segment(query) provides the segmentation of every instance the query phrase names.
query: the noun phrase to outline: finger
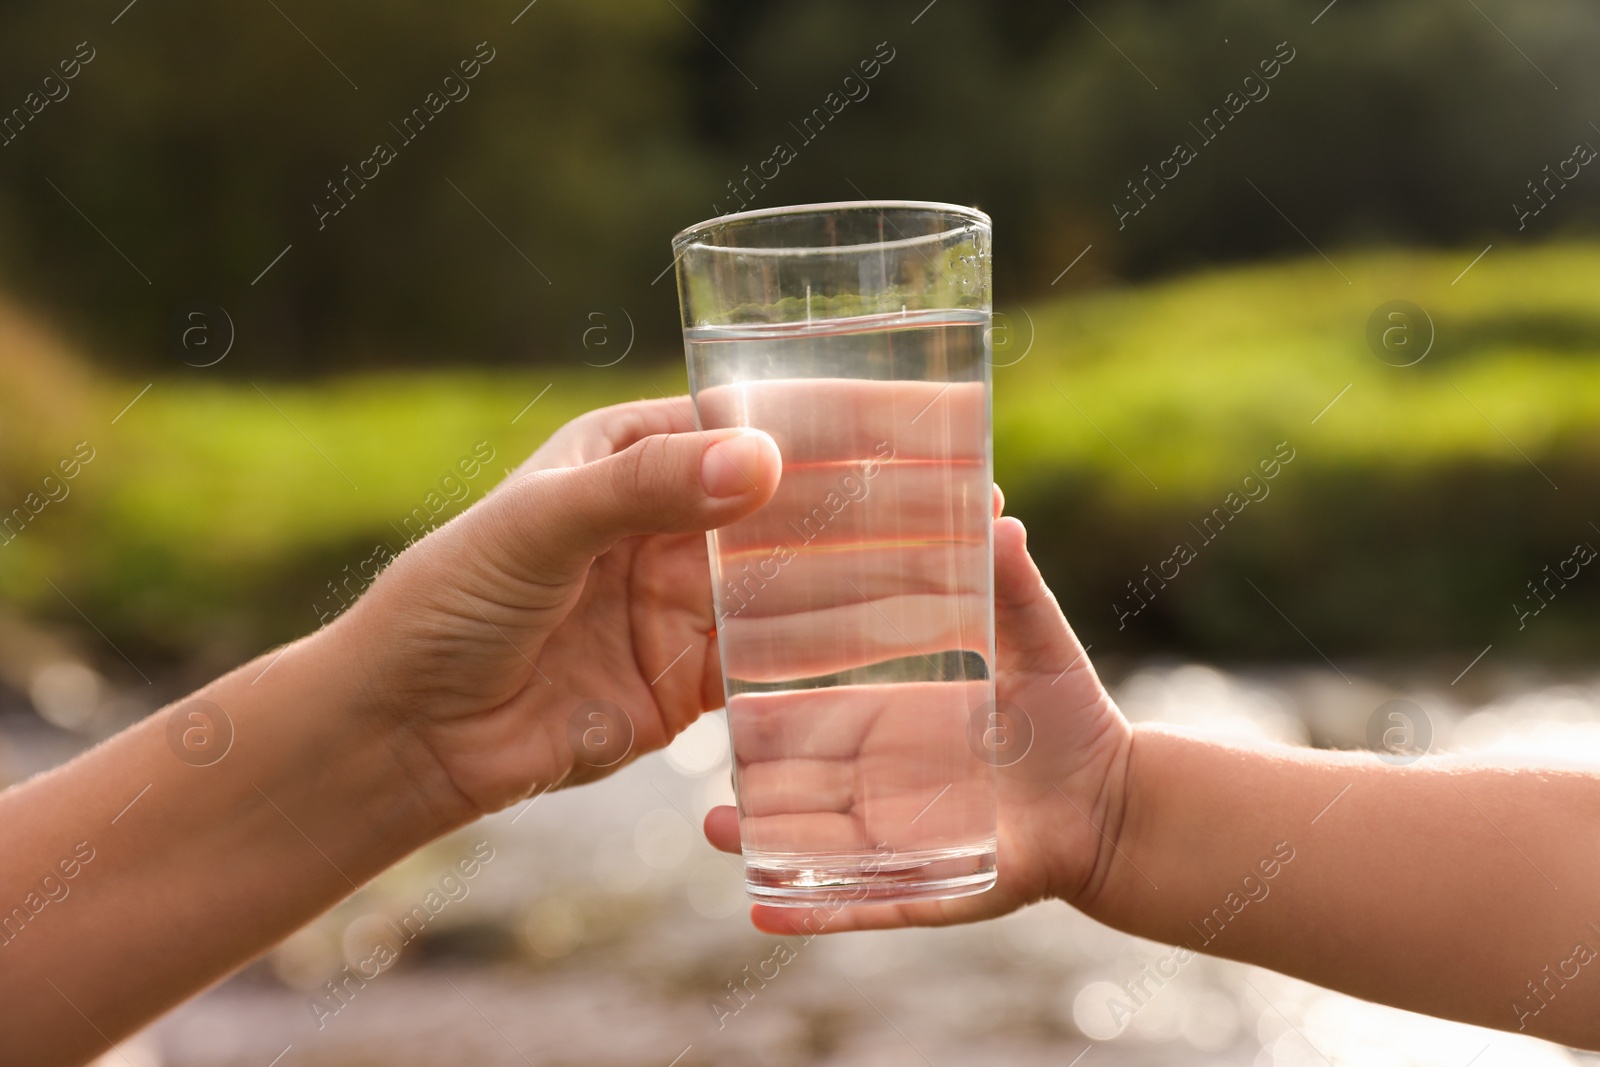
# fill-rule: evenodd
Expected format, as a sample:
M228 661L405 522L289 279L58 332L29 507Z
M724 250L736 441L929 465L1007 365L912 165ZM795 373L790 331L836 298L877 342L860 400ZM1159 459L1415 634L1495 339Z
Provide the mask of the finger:
M847 814L853 809L857 795L857 762L850 759L823 759L789 758L757 763L744 763L741 769L740 796L745 803L745 816L752 820L775 816L807 816L822 813Z
M724 669L730 676L755 681L776 681L795 676L796 671L819 675L866 667L893 659L928 656L923 650L981 647L977 620L985 620L987 603L977 595L892 596L769 618L726 615L722 620Z
M935 924L916 921L906 914L910 905L856 905L835 909L825 906L807 909L752 904L750 914L752 923L762 932L780 936L792 936L813 933L836 933L852 931L892 929Z
M1000 672L1047 673L1053 677L1068 669L1084 669L1089 664L1082 647L1069 626L1055 598L1026 549L1026 532L1021 522L1011 516L997 520L994 526L995 556L995 615Z
M703 389L696 396L695 406L705 428L737 425L770 427L785 458L797 463L869 460L884 461L930 460L979 464L985 463L984 450L987 396L982 382L892 381L834 378L755 381Z
M999 519L1003 513L1005 500L1002 489L996 483L994 486L993 519Z
M816 690L737 693L728 704L733 752L741 765L796 760L857 760L869 738L880 756L891 754L931 758L930 750L953 744L951 755L962 761L972 756L963 741L965 722L972 708L980 703L984 682L905 682L894 685L852 685L832 687L821 700ZM947 775L951 768L921 768L927 776ZM954 740L941 736L941 731L950 731Z
M574 466L594 461L627 448L645 437L660 434L693 432L696 428L692 404L686 395L639 400L613 405L586 413L561 427L527 460L519 466L513 477L536 470Z
M809 812L798 814L781 814L765 816L746 816L741 823L741 843L753 852L793 855L859 854L871 852L873 845L860 817L851 813L825 812Z
M793 908L756 904L750 909L753 925L764 932L782 936L811 933L840 933L854 931L943 926L977 921L1009 910L992 897L998 890L991 890L986 893L966 897L895 904L856 904L848 902L848 891L842 891L838 900L846 904L821 905L811 908Z
M981 532L971 544L927 541L884 542L874 545L841 546L824 551L787 554L729 551L730 533L765 517L765 511L717 533L719 568L724 596L723 609L729 617L773 619L844 606L865 609L866 629L881 629L884 625L877 606L881 601L898 596L977 596L979 602L964 609L987 614L989 557L988 541ZM760 639L783 639L784 634L770 634Z
M781 476L781 459L772 439L760 431L736 428L705 433L694 432L646 436L618 453L580 466L534 472L505 487L485 517L488 544L497 544L510 558L501 559L510 573L527 575L530 580L563 581L583 572L592 560L627 536L649 533L685 533L712 529L739 519L765 504L775 492Z
M957 463L898 461L882 465L868 476L868 461L808 462L797 459L791 448L784 448L784 477L769 510L726 532L720 546L724 552L770 555L777 544L789 544L802 554L881 550L887 546L933 542L984 545L989 521L980 496L971 492L970 478L979 460Z
M739 828L737 810L733 806L723 805L712 808L705 817L703 826L705 835L709 842L720 851L737 854L741 851Z

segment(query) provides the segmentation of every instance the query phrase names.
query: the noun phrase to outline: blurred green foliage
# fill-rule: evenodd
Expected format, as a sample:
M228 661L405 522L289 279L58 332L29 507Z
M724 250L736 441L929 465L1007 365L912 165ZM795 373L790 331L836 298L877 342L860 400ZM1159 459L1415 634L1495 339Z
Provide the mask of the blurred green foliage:
M1143 287L1006 307L995 353L996 469L1011 511L1030 523L1030 547L1096 656L1176 649L1226 658L1475 653L1491 641L1519 656L1556 658L1591 653L1600 630L1600 577L1585 573L1523 631L1510 605L1581 539L1599 546L1600 393L1600 245L1564 244L1533 250L1494 250L1452 285L1475 252L1334 254L1202 273ZM38 425L30 455L0 457L0 505L11 507L81 438L97 450L70 490L0 551L0 597L68 623L77 618L51 581L131 655L180 655L199 647L226 659L313 628L332 583L382 545L400 548L403 522L482 440L497 454L466 488L476 498L566 419L606 403L683 391L682 369L626 361L613 368L546 372L372 373L331 378L320 384L219 383L200 371L161 378L115 421L149 379L95 385L60 371L50 394L82 419ZM1363 340L1370 310L1401 294L1427 309L1437 334L1425 360L1405 368L1379 361ZM1209 545L1190 524L1200 524L1283 441L1296 456ZM1132 604L1126 587L1187 540L1199 553L1124 629L1112 604ZM24 362L34 373L57 362L39 350Z
M1462 247L1593 231L1600 180L1586 172L1522 230L1511 205L1543 171L1595 134L1587 107L1600 88L1600 9L1581 0L1441 4L1428 0L1344 0L1331 8L1257 0L1064 4L814 0L480 0L441 6L406 0L219 5L193 0L0 7L0 110L20 106L83 40L96 56L0 153L0 282L58 318L101 362L144 372L175 368L167 320L185 300L215 300L235 317L240 343L216 376L285 377L415 362L576 366L589 312L627 308L648 352L669 353L676 322L668 240L676 230L752 198L755 206L862 198L920 198L977 204L995 215L998 291L1012 300L1043 293L1087 244L1095 248L1059 285L1087 286L1305 249L1296 226L1323 247L1380 242ZM1296 56L1220 137L1120 230L1113 206L1207 116L1286 40ZM411 144L395 129L482 41L496 56ZM383 140L398 154L321 229L315 205ZM883 45L894 56L813 139L796 129ZM796 152L777 177L734 198L731 188L780 144Z
M1585 541L1600 547L1600 254L1594 245L1558 245L1539 250L1493 250L1453 284L1474 253L1341 255L1211 272L1156 286L1061 302L1036 311L1038 345L1021 363L995 371L997 476L1017 512L1038 524L1030 544L1084 634L1109 652L1178 648L1215 657L1397 656L1480 648L1491 642L1528 658L1593 656L1600 581L1583 575L1524 630L1512 604L1538 605L1526 587ZM1368 317L1401 294L1421 306L1433 323L1434 343L1420 363L1400 368L1377 358L1364 341ZM1297 456L1212 540L1196 529L1281 441ZM1199 558L1137 600L1128 590L1186 542ZM1142 598L1150 607L1121 623Z

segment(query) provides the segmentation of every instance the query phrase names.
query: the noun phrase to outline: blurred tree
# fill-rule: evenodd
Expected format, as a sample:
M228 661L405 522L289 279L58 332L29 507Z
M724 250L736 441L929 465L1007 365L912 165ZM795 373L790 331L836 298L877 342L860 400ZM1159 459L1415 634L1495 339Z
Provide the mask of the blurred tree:
M1585 171L1521 231L1511 203L1582 140L1600 143L1583 107L1599 87L1600 10L1575 0L1448 5L1410 0L1284 5L1267 0L981 5L959 0L868 5L801 0L481 0L443 7L407 0L314 7L301 0L252 0L240 6L98 0L92 5L12 5L0 10L0 115L47 96L44 79L85 40L95 57L0 149L0 282L46 306L105 360L145 368L172 367L167 320L185 300L213 299L235 316L240 341L217 373L294 374L403 360L577 364L590 313L627 310L645 352L676 347L668 239L676 229L733 205L726 184L760 161L885 41L895 59L763 190L758 205L853 198L925 198L975 202L996 214L1000 291L1009 299L1045 289L1091 241L1096 249L1061 287L1218 261L1347 244L1501 242L1586 228L1600 206L1600 178ZM1286 40L1296 57L1212 144L1201 146L1193 129ZM396 129L482 42L495 56L411 143ZM1120 231L1113 204L1186 139L1198 156ZM383 141L396 156L320 229L316 205Z

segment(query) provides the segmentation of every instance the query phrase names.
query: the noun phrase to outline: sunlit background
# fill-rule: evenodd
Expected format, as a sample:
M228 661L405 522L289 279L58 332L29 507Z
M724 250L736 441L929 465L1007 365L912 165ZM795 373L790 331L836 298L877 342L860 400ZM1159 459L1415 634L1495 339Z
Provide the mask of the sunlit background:
M259 651L314 628L361 588L363 563L465 507L566 419L600 404L685 389L668 239L686 225L738 207L887 197L973 203L996 220L996 475L1063 605L1129 716L1332 748L1374 747L1402 710L1415 748L1600 764L1600 580L1578 549L1600 545L1600 210L1600 9L1571 0L1361 0L1041 3L626 0L310 5L301 0L95 0L0 11L0 783L52 766ZM1127 1019L1107 1014L1108 993L1166 954L1051 904L985 926L792 942L795 959L743 1003L728 992L778 944L748 926L737 864L710 851L695 828L708 807L731 800L725 733L717 716L597 788L549 795L427 848L249 968L109 1054L136 1067L478 1064L1114 1064L1557 1065L1593 1059L1537 1042L1373 1007L1254 969L1197 958ZM483 840L495 856L415 943L321 1026L309 999ZM1200 549L1164 586L1142 584L1186 541ZM1263 459L1288 455L1263 491L1244 483ZM476 480L453 473L469 454L494 456ZM176 899L169 916L175 951L191 936Z

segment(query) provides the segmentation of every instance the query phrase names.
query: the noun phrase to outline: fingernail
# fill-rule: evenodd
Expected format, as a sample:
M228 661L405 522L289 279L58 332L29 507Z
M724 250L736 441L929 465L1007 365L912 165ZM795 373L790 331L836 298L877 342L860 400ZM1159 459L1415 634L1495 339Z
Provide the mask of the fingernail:
M709 446L703 454L700 474L703 488L711 497L724 498L737 496L754 491L758 487L754 476L759 469L763 444L759 432L742 431L735 435Z

